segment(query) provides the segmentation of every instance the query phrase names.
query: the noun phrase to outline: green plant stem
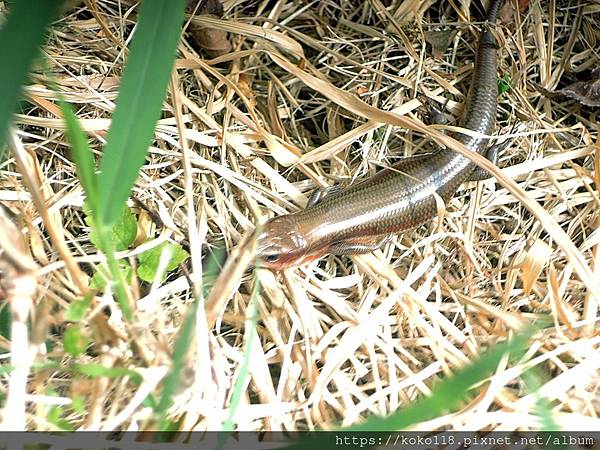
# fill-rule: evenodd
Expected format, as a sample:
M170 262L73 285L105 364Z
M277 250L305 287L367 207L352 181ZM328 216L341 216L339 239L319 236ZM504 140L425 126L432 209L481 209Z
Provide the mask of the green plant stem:
M261 288L257 277L255 282L249 303L246 324L246 342L244 350L244 358L237 377L234 384L229 407L229 411L227 419L223 423L218 438L215 450L223 450L227 442L231 437L231 433L234 429L236 424L234 418L240 404L244 390L249 376L249 372L248 368L256 334L257 310L256 301Z
M107 263L114 285L115 294L123 315L127 321L131 321L132 317L132 310L131 306L133 302L125 286L126 282L121 271L117 260L115 257L114 246L110 237L110 227L99 225L97 227L97 235L98 237L100 250L104 253L107 259Z

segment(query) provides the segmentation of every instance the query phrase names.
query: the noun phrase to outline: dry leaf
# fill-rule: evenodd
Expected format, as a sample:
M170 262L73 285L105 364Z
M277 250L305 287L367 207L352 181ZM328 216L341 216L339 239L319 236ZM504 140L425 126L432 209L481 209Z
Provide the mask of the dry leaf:
M600 107L600 69L596 69L592 72L590 80L586 81L581 81L575 82L557 91L548 91L542 87L538 87L538 90L547 97L554 99L560 99L564 97L573 99L586 106L595 107Z
M595 80L586 82L576 82L564 88L558 92L572 99L576 100L580 103L587 106L596 107L600 106L600 78Z
M523 283L523 288L526 294L530 293L534 284L538 279L542 271L548 262L552 253L552 248L547 244L541 240L537 239L528 251L521 266L521 275Z
M430 44L432 48L432 53L435 58L442 58L444 54L450 45L457 33L457 29L450 29L448 30L439 30L429 31L425 33L425 38L426 42Z
M245 73L241 73L238 80L237 85L240 90L248 101L249 107L254 108L256 105L256 96L250 84L250 77Z
M221 56L231 52L232 48L231 44L229 40L227 31L219 28L211 28L201 25L197 25L192 23L189 30L190 34L195 42L213 58ZM200 5L196 11L196 15L206 15L217 19L223 16L223 7L220 0L201 0ZM188 4L188 10L194 11L196 2L194 0Z
M550 263L548 277L548 284L551 303L554 314L560 321L562 323L567 326L570 331L573 331L576 323L579 319L578 315L562 297L560 293L558 276L553 264Z
M270 42L276 44L279 48L284 50L299 58L304 58L304 51L302 45L292 38L281 32L266 28L256 25L252 25L231 20L224 20L216 18L213 14L193 17L189 20L191 24L212 28L217 28L228 32L242 35L254 39L258 42Z

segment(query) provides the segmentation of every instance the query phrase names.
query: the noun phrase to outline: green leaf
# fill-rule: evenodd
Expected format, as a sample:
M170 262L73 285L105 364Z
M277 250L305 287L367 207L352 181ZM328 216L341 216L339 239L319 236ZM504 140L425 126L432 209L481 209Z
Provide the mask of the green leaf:
M116 251L126 250L134 241L137 233L137 224L135 216L129 207L125 206L122 210L116 221L110 231L110 238ZM99 230L95 225L94 214L88 215L85 220L87 224L91 227L90 236L89 234L90 241L97 247L102 249L98 235Z
M227 256L225 249L218 247L219 248L209 249L208 254L204 257L203 262L202 291L203 298L207 298L217 278L221 271Z
M87 199L85 199L82 205L82 209L86 217L85 216L85 221L88 226L92 227L94 223L94 218L93 220L94 213Z
M98 271L93 274L90 284L90 288L96 290L100 291L104 291L110 279L107 270L102 266L98 266Z
M138 257L139 264L138 269L138 276L143 280L149 282L153 282L159 274L157 272L159 268L160 259L163 252L168 252L169 256L169 260L166 266L166 272L169 272L175 269L184 261L188 258L189 254L180 245L167 242L161 244L140 254ZM161 280L164 280L166 273L161 274Z
M0 305L0 336L4 337L8 341L10 341L12 318L9 303L7 302L2 302ZM9 349L2 346L0 346L0 350L4 350L9 351ZM1 354L5 352L0 351Z
M112 228L112 237L116 251L121 251L126 249L134 242L137 232L137 224L136 219L131 209L126 206L122 210L120 215Z
M17 106L27 74L39 52L45 38L46 30L52 21L57 15L62 2L57 0L20 0L10 5L7 18L0 30L0 60L4 64L0 72L0 160L2 160L5 141L11 117Z
M70 303L66 311L65 316L65 320L75 322L81 321L84 317L91 304L93 297L93 293L87 293L83 299L74 301Z
M134 240L126 237L127 233L123 233L123 229L128 230L128 221L127 217L132 211L123 211L121 216L124 220L125 226L116 225L117 234L111 227L103 226L97 227L93 218L91 215L86 216L85 221L91 228L89 238L106 256L106 263L110 273L110 277L97 278L95 283L99 286L105 286L108 279L112 280L115 293L120 307L126 320L130 321L132 317L132 311L130 301L126 286L127 282L125 278L115 254L115 241L120 241L119 245L123 246L128 244L128 240Z
M34 363L32 367L34 368L36 373L40 373L40 372L52 370L56 370L60 369L61 365L59 362L51 360L45 360L44 362L38 363Z
M74 431L74 427L66 420L62 418L63 410L60 406L51 406L48 410L47 418L48 422L52 424L57 428L63 431Z
M505 74L503 77L498 79L498 91L499 95L501 95L509 91L510 89L510 78L508 74Z
M105 377L111 378L128 377L137 385L141 384L142 378L140 374L132 370L120 367L107 367L100 364L92 363L87 364L74 364L73 368L77 372L81 374L92 378Z
M110 279L109 273L105 266L98 266L98 270L92 277L90 285L90 288L102 291L106 288L108 280ZM125 260L119 260L119 268L123 274L124 278L127 283L131 283L133 276L133 271L130 264Z
M80 324L69 324L64 333L63 339L63 343L65 351L72 356L76 357L83 353L87 348L89 344L89 340L83 333L82 328Z
M55 89L59 96L60 100L58 102L62 112L66 126L66 133L70 144L72 156L75 164L78 177L84 190L92 212L95 218L98 211L98 204L97 179L95 162L92 151L89 145L87 137L81 126L70 105L64 101L58 89Z
M100 166L102 181L99 187L101 216L104 225L110 226L114 223L131 190L146 156L153 135L153 131L161 112L162 105L173 64L183 22L186 0L146 0L141 5L138 19L113 116Z
M85 221L91 229L89 235L90 241L106 255L110 276L105 276L105 272L94 274L92 281L93 287L99 289L103 289L109 279L114 281L113 287L119 304L126 320L130 320L132 316L132 312L130 302L130 298L127 293L126 285L131 279L131 270L129 265L125 266L128 270L124 273L129 276L127 280L121 270L124 266L116 259L115 250L123 250L127 248L134 242L137 231L137 223L131 210L125 205L122 209L121 213L117 220L112 227L104 226L98 226L94 218L100 214L93 211L87 200L83 205L84 214L86 214Z
M146 407L148 407L154 409L157 407L157 402L155 398L150 394L148 394L148 396L143 400L142 405Z
M2 363L4 364L0 364L0 375L7 375L11 373L14 369L14 366L11 365L7 363Z
M84 414L86 412L85 401L85 397L83 396L76 395L72 397L71 409L76 413L80 414Z
M46 386L45 389L45 395L52 397L58 397L59 395L57 391L51 386Z
M46 350L49 354L50 353L52 352L55 346L55 341L52 339L48 338L45 340Z

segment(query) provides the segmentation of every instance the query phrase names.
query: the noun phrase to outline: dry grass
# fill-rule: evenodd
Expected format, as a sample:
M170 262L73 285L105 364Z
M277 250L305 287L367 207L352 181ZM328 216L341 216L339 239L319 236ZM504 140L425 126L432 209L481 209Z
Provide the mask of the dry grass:
M373 254L349 259L329 256L305 267L277 274L261 269L255 273L263 289L255 303L258 319L248 366L250 378L234 420L242 430L299 430L350 424L369 414L390 414L429 392L435 381L468 362L481 351L544 314L551 314L555 326L537 337L521 364L500 368L483 392L459 411L419 425L418 429L539 429L541 420L531 411L537 397L515 381L529 367L537 367L543 375L539 392L550 401L555 422L564 429L600 429L598 303L600 299L600 223L598 110L543 97L536 86L552 91L578 80L600 63L600 2L532 1L520 16L508 3L498 28L500 75L508 78L511 89L500 98L497 135L512 133L514 141L502 155L497 179L462 185L441 219L403 235ZM234 52L209 61L183 39L171 87L149 156L132 195L139 225L137 246L149 238L151 246L170 239L190 247L190 277L175 272L161 285L134 285L137 307L133 324L125 325L109 295L98 296L84 322L95 346L79 360L139 370L143 378L140 387L119 379L74 377L56 369L38 370L29 380L10 400L27 406L15 421L33 429L48 429L47 412L51 404L70 404L77 395L85 399L85 412L65 417L74 427L90 429L134 429L144 424L150 410L141 404L147 393L156 393L170 362L169 350L193 295L188 280L200 281L204 246L222 245L239 256L228 263L223 277L202 307L183 385L169 414L185 429L216 429L227 418L232 386L244 362L244 344L253 332L244 327L255 276L244 270L252 258L248 237L258 221L303 207L311 189L373 174L396 157L426 150L441 133L423 126L426 98L456 119L464 100L478 28L476 2L443 2L443 7L430 1L229 1L224 2L225 20L197 16L190 24L209 24L230 33ZM0 202L13 213L37 267L38 288L32 304L30 341L18 344L28 350L34 365L49 361L70 362L61 345L65 311L102 259L90 243L82 212L83 193L72 165L55 97L45 76L36 75L26 91L28 102L16 119L22 152L0 167ZM54 30L46 52L58 84L99 150L109 123L136 10L126 1L94 0L95 15L84 5L69 11ZM424 34L441 28L459 31L441 57L434 58ZM137 247L119 256L132 259L141 249ZM14 381L7 376L1 382L4 392Z

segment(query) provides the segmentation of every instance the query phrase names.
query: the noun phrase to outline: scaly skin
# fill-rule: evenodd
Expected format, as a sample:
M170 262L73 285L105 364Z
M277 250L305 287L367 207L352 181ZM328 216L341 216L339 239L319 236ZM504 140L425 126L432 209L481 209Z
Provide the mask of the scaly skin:
M325 197L317 203L299 212L270 219L263 226L257 242L257 253L261 266L277 270L302 264L320 257L327 253L344 254L359 254L372 250L384 237L411 229L430 220L437 215L437 207L434 191L446 204L462 183L471 177L476 167L469 159L449 149L440 149L431 154L404 160L368 179ZM460 126L484 135L491 135L494 129L497 109L497 54L495 40L491 32L484 30L481 34L465 109L460 121ZM486 155L488 139L456 133L452 136L474 151ZM492 0L488 14L488 21L494 24L501 0Z

